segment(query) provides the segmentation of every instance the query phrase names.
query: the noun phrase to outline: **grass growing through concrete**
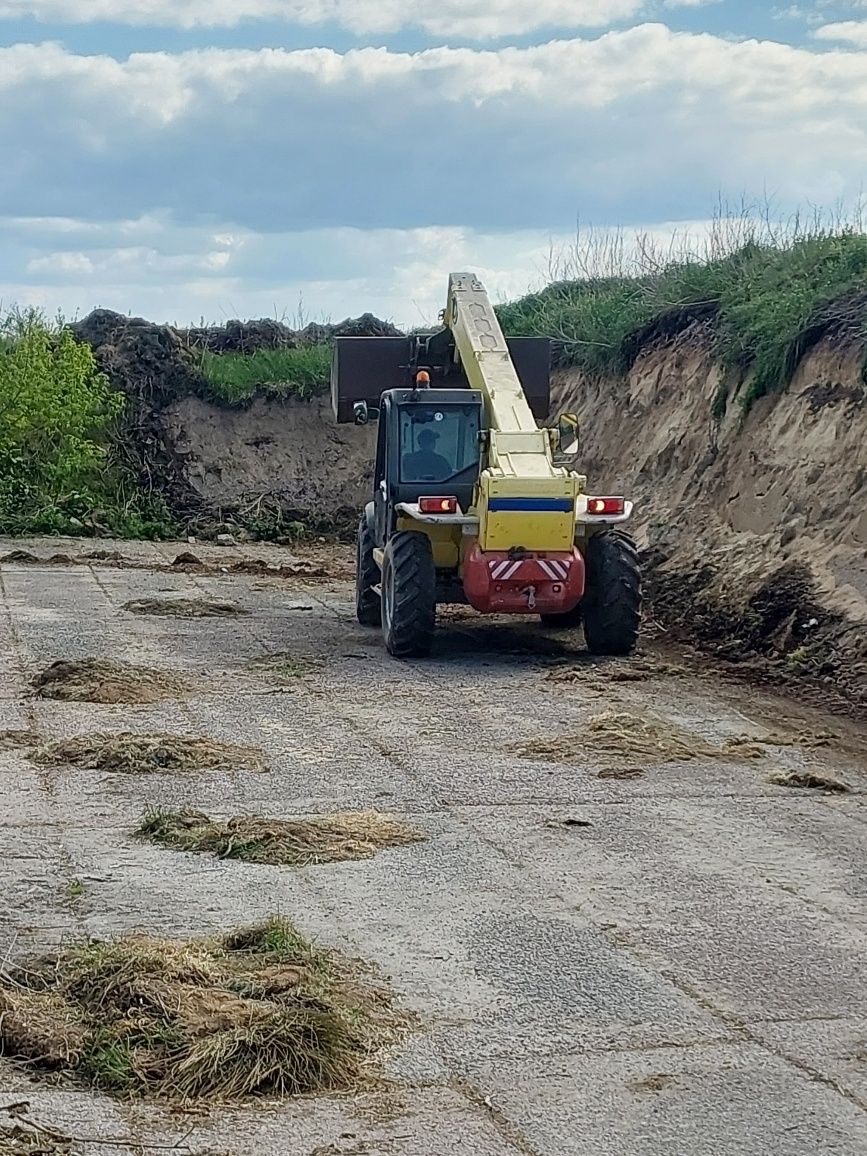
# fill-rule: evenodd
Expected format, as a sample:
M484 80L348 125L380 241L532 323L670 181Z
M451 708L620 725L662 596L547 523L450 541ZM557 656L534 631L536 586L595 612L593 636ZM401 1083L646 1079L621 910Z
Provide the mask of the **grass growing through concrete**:
M405 1023L393 1009L390 994L364 974L359 965L314 945L286 918L273 918L263 924L218 938L179 941L134 934L111 942L88 941L6 972L0 983L0 1052L36 1072L66 1075L121 1098L152 1098L170 1102L239 1101L252 1096L279 1097L357 1087L371 1074L379 1049L399 1035Z
M183 694L187 688L183 680L171 674L118 662L89 658L75 661L57 661L33 678L31 685L38 697L57 700L113 704L149 704Z
M153 811L146 815L136 834L166 847L182 851L211 853L221 858L234 859L261 864L298 866L368 859L383 849L408 845L422 841L424 836L393 816L373 811L285 821L255 817L240 817L222 823L195 811Z
M248 354L231 352L218 354L203 352L200 368L214 395L223 401L238 403L260 395L275 397L295 396L307 399L324 393L329 387L332 355L330 345L310 345L293 348L260 349Z
M853 222L794 219L779 225L767 213L740 209L720 212L708 236L699 241L687 236L675 237L665 250L649 236L626 237L622 232L590 232L579 236L571 250L553 255L549 287L499 308L500 321L508 335L543 335L555 338L560 363L594 373L625 373L639 350L641 334L676 332L697 317L711 324L716 351L725 367L752 373L739 402L746 412L758 398L785 387L798 361L823 333L838 323L853 326L867 337L867 312L863 298L867 271L867 243L857 211ZM728 400L724 392L715 400L715 416L722 417Z
M106 733L96 732L55 741L36 747L29 756L41 765L74 767L103 772L132 774L252 770L264 770L264 757L259 752L243 747L202 738L168 734Z

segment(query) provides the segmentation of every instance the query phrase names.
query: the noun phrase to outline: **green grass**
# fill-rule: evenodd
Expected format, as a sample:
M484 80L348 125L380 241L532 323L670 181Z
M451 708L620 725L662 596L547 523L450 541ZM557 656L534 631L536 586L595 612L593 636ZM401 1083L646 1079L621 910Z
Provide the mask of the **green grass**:
M638 238L629 253L622 235L601 234L577 241L574 249L554 264L552 282L543 290L497 309L506 335L546 335L556 340L557 362L595 374L620 374L628 370L637 352L642 333L675 332L692 318L703 317L711 327L714 347L725 369L739 371L750 378L737 399L746 413L758 398L784 388L804 353L836 322L848 319L867 337L867 236L855 226L792 223L776 230L769 222L720 218L700 251L681 240L662 253L647 239ZM728 398L721 390L714 402L714 416L721 417Z
M288 349L258 350L250 354L203 352L200 368L214 395L221 400L231 403L238 403L262 394L272 397L296 396L306 399L325 393L329 387L331 364L331 347L324 345L314 345Z

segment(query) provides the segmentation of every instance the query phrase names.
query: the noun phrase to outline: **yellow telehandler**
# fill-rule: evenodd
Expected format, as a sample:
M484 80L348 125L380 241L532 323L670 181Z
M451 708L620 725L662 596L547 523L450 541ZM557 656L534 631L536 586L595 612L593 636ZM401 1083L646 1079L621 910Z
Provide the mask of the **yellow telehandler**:
M482 283L471 273L451 274L442 330L426 337L336 338L332 371L332 401L337 421L378 424L373 498L361 515L357 543L356 610L361 624L381 627L388 652L399 659L428 655L434 635L437 603L468 603L483 614L537 614L547 627L574 628L583 623L587 646L595 654L628 655L636 646L640 623L641 581L636 547L620 527L631 517L632 503L621 496L589 496L585 477L557 462L558 455L570 457L577 451L577 419L563 414L555 429L538 426L537 417L546 421L550 402L550 342L535 337L506 340Z

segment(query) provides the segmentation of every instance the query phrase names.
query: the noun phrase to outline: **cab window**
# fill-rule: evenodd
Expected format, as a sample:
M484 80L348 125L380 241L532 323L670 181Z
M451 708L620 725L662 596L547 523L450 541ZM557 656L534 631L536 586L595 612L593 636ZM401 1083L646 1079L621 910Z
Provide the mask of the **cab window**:
M445 482L478 465L479 457L478 437L480 425L478 406L452 406L444 407L413 405L401 407L400 428L401 480L405 483Z

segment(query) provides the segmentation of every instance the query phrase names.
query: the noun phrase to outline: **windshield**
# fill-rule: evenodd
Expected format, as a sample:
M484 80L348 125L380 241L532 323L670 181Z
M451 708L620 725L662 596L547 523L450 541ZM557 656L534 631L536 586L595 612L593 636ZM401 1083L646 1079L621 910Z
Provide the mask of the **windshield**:
M472 467L477 467L479 460L478 440L480 413L478 406L429 406L419 404L401 407L400 427L401 481L405 483L443 482L448 481Z

